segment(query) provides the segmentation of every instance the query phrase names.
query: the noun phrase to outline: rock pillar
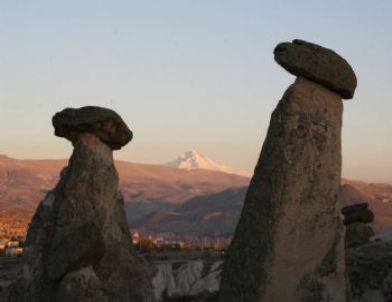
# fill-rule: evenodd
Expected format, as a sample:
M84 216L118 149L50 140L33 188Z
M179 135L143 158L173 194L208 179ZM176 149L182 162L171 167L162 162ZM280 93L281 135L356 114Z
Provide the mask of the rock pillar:
M355 74L345 60L331 50L304 41L294 40L293 43L282 43L277 46L274 53L276 61L286 69L298 77L294 83L286 91L272 115L268 131L245 201L235 235L224 264L220 293L220 302L248 302L345 301L345 267L344 262L343 225L337 200L340 185L341 171L341 135L343 104L341 98L352 98L356 84Z
M56 135L65 137L73 143L74 150L68 166L62 172L59 182L40 204L34 216L28 231L25 247L23 277L11 288L10 301L50 302L55 301L124 301L147 302L154 301L152 287L142 261L134 252L123 206L123 199L118 187L118 175L113 162L113 149L119 149L132 139L132 133L120 117L112 110L96 107L85 107L78 109L66 109L56 114L53 119Z

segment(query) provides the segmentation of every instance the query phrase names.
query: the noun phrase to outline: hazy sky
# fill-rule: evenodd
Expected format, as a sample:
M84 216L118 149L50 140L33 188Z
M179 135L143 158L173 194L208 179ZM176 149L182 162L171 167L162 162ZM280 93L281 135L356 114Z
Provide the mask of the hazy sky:
M242 170L253 170L265 136L271 112L287 87L293 82L294 78L274 62L272 51L277 43L302 38L334 49L348 60L356 72L359 84L354 100L345 101L343 144L344 176L363 180L392 182L392 1L261 1L197 0L125 1L71 0L64 1L42 0L0 0L0 153L19 158L62 158L70 156L71 146L66 140L52 136L51 115L65 107L77 107L85 105L98 105L115 109L131 127L135 135L131 143L116 154L117 158L140 162L163 163L190 149L199 150L214 160Z

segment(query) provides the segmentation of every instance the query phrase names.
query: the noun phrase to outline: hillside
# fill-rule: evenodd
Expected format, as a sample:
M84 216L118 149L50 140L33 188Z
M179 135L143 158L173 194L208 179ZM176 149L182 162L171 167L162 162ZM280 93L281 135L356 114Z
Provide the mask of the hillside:
M158 165L141 164L122 161L117 161L116 165L120 175L120 186L124 196L127 216L130 226L158 232L163 231L178 233L213 234L232 233L239 215L249 179L241 176L217 171L198 169L181 169ZM2 214L15 216L24 220L28 220L45 193L56 184L60 171L66 164L66 160L20 160L0 155L0 210ZM378 232L392 227L392 184L375 184L352 180L342 179L342 187L340 197L341 202L346 205L366 201L375 214L374 229Z
M155 165L139 164L121 161L117 161L116 165L120 176L120 186L126 201L131 201L135 202L148 200L168 203L173 204L180 204L192 197L199 195L209 194L219 192L228 188L239 187L249 184L249 178L233 174L216 171L199 169L195 170L190 170L174 168L161 165Z
M228 189L218 193L199 196L192 198L183 204L169 210L158 210L150 213L141 219L132 221L130 226L137 229L149 232L153 232L172 233L178 235L196 235L200 236L204 235L215 236L230 235L233 233L240 214L247 189L246 186L241 188L236 188Z
M171 204L179 204L194 196L219 192L228 188L246 186L249 182L248 178L232 174L206 170L191 170L179 169L158 165L141 164L122 161L116 161L120 179L120 186L126 202L136 202L153 201ZM15 159L2 155L0 159L0 211L10 213L32 213L46 192L56 184L60 171L66 164L66 160L23 160Z
M130 219L131 227L150 232L172 233L178 235L190 234L199 236L204 235L225 235L233 233L240 214L247 189L247 187L230 189L218 193L194 197L181 205L163 208L162 205L155 205L155 211L153 205L138 205L145 209L144 218L141 214L137 219ZM368 184L356 181L344 180L340 191L339 200L342 206L365 202L369 203L369 207L375 214L375 219L372 226L376 233L392 228L392 203L380 200L374 197L380 195L385 196L392 186L385 184ZM135 213L132 204L129 204L128 212L131 217L136 217L131 213Z

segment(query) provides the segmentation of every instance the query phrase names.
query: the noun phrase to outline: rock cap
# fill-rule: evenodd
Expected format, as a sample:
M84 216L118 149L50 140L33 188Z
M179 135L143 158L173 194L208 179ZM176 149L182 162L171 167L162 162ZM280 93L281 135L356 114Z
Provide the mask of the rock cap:
M350 206L343 207L341 211L344 216L344 223L345 225L349 225L353 223L372 223L374 219L374 213L369 209L368 204L368 203L357 203L359 204L348 205Z
M96 136L104 143L114 150L120 149L132 139L133 135L131 131L119 115L115 111L105 108L94 106L86 106L79 108L67 108L57 113L53 116L52 121L55 131L55 136L63 137L71 141L74 145L78 139L79 135L83 133L90 133Z
M302 40L295 39L291 42L285 42L278 44L274 50L274 55L275 61L293 75L305 77L334 91L341 95L345 99L349 99L353 98L357 83L357 78L352 68L347 61L333 50Z

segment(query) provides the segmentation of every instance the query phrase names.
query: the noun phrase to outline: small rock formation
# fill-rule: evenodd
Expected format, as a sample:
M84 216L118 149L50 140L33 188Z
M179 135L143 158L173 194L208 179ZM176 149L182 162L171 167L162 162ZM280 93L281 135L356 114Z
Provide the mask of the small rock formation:
M387 234L382 234L372 238L370 242L350 248L346 249L346 268L349 281L349 293L348 302L385 302L392 301L392 246L391 233Z
M252 179L247 194L244 205L231 247L224 262L220 292L220 302L248 302L345 301L346 296L343 233L343 225L337 200L339 191L341 174L341 133L343 105L341 98L348 98L353 96L356 85L355 75L347 62L333 51L304 41L294 40L293 43L282 43L277 46L274 53L276 61L288 70L298 76L294 84L289 87L272 115L267 135Z
M118 189L118 176L113 161L112 149L119 149L131 140L132 133L120 117L115 112L108 109L96 107L85 107L78 109L66 109L56 114L52 119L56 135L65 137L73 143L74 150L68 166L62 172L61 177L57 185L40 204L33 218L28 231L25 247L23 277L11 288L10 301L52 302L56 301L120 301L149 302L154 300L150 278L144 269L142 260L136 255L131 244L131 239L123 207L123 198Z
M363 244L369 241L372 236L374 236L374 232L372 228L366 224L373 222L374 216L373 212L368 208L368 203L361 203L347 206L342 209L342 213L344 216L344 224L346 225L345 244L346 248L348 248Z

